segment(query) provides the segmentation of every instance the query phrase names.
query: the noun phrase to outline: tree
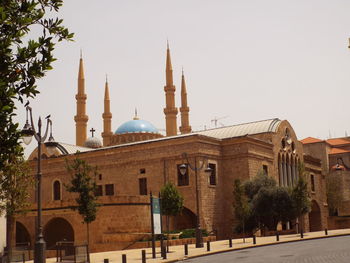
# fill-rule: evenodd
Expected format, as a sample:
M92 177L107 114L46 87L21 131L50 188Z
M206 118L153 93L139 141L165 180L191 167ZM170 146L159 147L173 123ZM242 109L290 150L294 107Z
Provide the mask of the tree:
M245 194L244 188L240 180L236 179L234 182L234 188L233 192L234 198L234 205L233 203L235 216L237 218L239 222L242 227L243 235L243 242L245 242L245 228L246 222L251 215L251 209L249 205L247 196Z
M7 236L8 261L10 262L12 255L13 243L16 241L11 238L14 236L15 228L15 216L20 213L25 213L30 204L28 201L29 196L34 184L33 176L29 176L29 167L27 163L22 156L19 157L15 157L10 160L10 162L6 162L5 165L0 172L0 215L4 212L6 213L7 223L7 227L8 231Z
M243 190L237 190L239 186L235 183L235 200L243 198L244 195L247 199L246 201L249 212L244 220L249 223L247 228L251 231L258 228L264 231L266 227L271 230L276 230L278 222L285 222L295 218L295 207L290 190L287 188L278 186L276 181L271 177L267 176L263 171L259 171L257 175L251 180L244 182L242 186ZM236 217L239 219L242 215L242 211L238 211ZM238 201L238 203L244 201ZM238 208L243 209L238 206Z
M161 211L163 215L166 215L167 234L169 234L169 217L171 216L175 216L181 213L181 212L183 208L183 198L174 184L170 182L168 182L162 187L160 191L161 201ZM168 237L167 240L169 239Z
M97 167L94 168L85 161L77 158L71 163L67 162L67 169L71 176L70 184L66 185L65 186L68 192L79 194L75 199L77 203L77 207L73 207L72 210L77 210L79 214L83 217L83 223L86 223L87 229L87 243L89 246L89 235L90 237L89 228L89 224L96 219L97 209L99 205L96 201L97 201L97 197L94 195L97 191L97 186L95 182L95 178L97 174Z
M297 218L298 222L302 222L300 223L303 224L303 220L301 220L301 217L307 213L310 212L311 208L311 201L309 197L307 183L305 179L305 173L302 168L299 173L299 177L296 185L292 188L291 195L292 200L293 204L293 210L294 218ZM303 225L301 227L303 230Z
M21 131L18 128L19 124L14 122L15 111L16 109L15 102L22 102L27 98L34 98L39 92L36 84L37 80L43 77L47 71L52 69L52 64L55 60L52 53L56 43L65 40L72 40L73 34L69 33L68 29L62 26L62 19L54 18L52 12L57 12L62 5L63 0L2 0L0 3L0 142L0 171L2 171L12 158L23 155L23 149L20 144Z

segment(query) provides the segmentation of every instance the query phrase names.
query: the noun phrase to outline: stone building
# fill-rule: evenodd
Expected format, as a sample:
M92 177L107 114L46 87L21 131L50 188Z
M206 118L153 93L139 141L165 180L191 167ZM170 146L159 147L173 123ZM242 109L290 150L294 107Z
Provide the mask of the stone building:
M328 184L328 190L331 196L330 198L335 199L334 209L331 207L330 212L331 216L329 219L329 228L345 228L350 226L350 147L350 137L337 138L333 138L325 140L321 140L316 138L309 137L300 141L304 144L304 152L321 160L322 173L324 177L328 178L327 182ZM314 185L312 176L310 180L312 187Z
M258 171L263 170L281 185L292 186L298 178L298 164L303 162L307 171L311 173L313 209L311 213L305 217L305 230L320 230L327 226L327 214L324 177L320 159L305 154L303 144L299 142L292 126L287 120L271 119L194 132L190 126L185 79L182 73L180 118L181 124L178 135L177 118L178 110L175 104L175 92L169 46L166 61L166 84L164 88L166 99L166 105L164 109L166 128L166 136L162 135L150 122L139 120L136 113L134 119L123 124L113 133L111 127L110 99L107 80L105 87L102 142L93 136L87 139L87 126L88 118L85 108L87 96L85 92L84 82L83 59L80 59L78 81L76 125L76 146L59 143L54 154L50 156L44 146L42 166L43 172L43 218L44 234L49 250L56 242L64 239L79 242L86 241L86 232L80 216L69 208L75 205L74 196L66 191L64 186L70 179L65 167L65 162L78 158L86 160L90 165L98 167L98 175L96 179L99 189L98 193L101 206L98 211L97 220L91 224L91 250L96 251L127 248L132 242L144 238L150 231L150 217L149 196L150 192L157 194L162 186L167 182L173 182L184 197L184 209L182 214L173 220L172 227L177 229L194 228L196 220L196 183L198 187L200 219L201 227L217 234L218 239L231 236L235 222L232 205L233 199L232 192L234 179L247 180L257 175ZM33 196L33 210L24 217L17 218L17 241L28 241L34 244L35 214L35 201ZM180 173L179 166L185 163L202 169L198 172L196 181L195 173L188 165L185 174ZM37 154L36 149L29 158L33 160ZM211 172L206 172L205 167L211 167Z

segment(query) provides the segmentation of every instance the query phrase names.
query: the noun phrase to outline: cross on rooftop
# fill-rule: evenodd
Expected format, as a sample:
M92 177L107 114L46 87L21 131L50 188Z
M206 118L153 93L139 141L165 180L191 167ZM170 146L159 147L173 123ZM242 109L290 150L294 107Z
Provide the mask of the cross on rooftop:
M94 132L97 131L93 128L91 128L90 131L92 133L92 137L94 137Z

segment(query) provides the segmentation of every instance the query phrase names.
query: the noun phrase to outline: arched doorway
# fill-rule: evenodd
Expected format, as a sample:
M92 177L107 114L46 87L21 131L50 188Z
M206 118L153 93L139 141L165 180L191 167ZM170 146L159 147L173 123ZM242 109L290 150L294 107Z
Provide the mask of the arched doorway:
M315 200L312 201L311 211L309 214L309 219L310 231L318 231L322 230L321 217L320 207L319 206Z
M66 220L62 218L54 218L49 221L46 225L44 229L44 238L46 242L47 249L54 249L56 244L56 242L63 241L74 241L74 231L70 223Z
M196 226L196 215L189 209L185 207L184 207L181 214L175 217L175 228L179 230L184 229L195 228Z
M25 226L21 223L17 221L16 222L16 246L26 246L30 247L31 240L30 239L30 235L28 231Z

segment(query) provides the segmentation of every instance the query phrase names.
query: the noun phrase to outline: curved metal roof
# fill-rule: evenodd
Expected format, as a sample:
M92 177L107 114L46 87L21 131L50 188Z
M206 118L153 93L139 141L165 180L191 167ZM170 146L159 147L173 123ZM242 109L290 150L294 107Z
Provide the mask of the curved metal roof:
M228 138L257 134L269 132L276 132L278 127L281 122L282 121L277 118L272 119L247 123L230 126L201 131L195 133L202 135L212 137L219 139L223 139Z
M85 152L93 150L90 148L78 146L64 143L59 142L57 146L57 147L63 155L68 154L74 154L78 152Z

